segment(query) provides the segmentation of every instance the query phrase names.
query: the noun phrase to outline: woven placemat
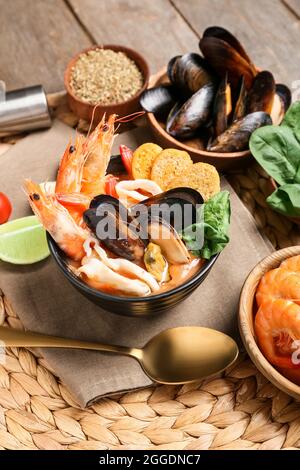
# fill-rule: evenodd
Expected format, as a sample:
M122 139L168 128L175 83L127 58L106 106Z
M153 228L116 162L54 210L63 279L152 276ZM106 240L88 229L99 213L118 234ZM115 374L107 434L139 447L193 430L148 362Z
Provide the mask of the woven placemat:
M276 388L262 376L246 355L241 355L238 362L224 374L214 379L183 386L157 386L101 400L88 409L81 409L64 385L41 357L36 356L35 351L25 348L6 348L0 355L0 449L149 449L193 450L216 449L265 449L300 448L300 404ZM267 175L256 163L248 168L231 174L229 179L236 191L255 218L259 230L266 234L276 248L300 244L299 228L284 218L268 209L265 200L270 191ZM79 121L69 110L62 93L49 96L49 102L55 115L68 125L86 130L87 123ZM9 301L0 291L0 323L13 328L22 328L22 324L11 307ZM0 152L6 149L22 136L1 139Z

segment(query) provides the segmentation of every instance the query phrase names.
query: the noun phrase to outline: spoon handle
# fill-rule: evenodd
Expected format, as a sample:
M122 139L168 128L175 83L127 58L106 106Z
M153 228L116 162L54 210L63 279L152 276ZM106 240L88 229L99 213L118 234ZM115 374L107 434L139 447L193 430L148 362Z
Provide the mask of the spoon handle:
M97 343L98 342L90 342L47 335L25 331L17 330L5 327L0 327L0 346L2 341L6 347L38 347L61 348L83 349L114 353L123 355L127 355L139 360L142 356L142 350L140 349L121 346Z

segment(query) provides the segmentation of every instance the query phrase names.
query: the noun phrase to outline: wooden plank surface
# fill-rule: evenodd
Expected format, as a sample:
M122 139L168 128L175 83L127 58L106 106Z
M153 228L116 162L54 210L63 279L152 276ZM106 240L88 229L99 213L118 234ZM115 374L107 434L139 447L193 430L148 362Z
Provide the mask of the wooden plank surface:
M292 88L293 81L300 79L300 23L296 16L279 0L200 0L171 0L181 12L190 25L201 35L205 28L211 25L222 25L237 35L258 67L271 70L274 74L277 81L282 81Z
M67 0L76 14L98 43L113 43L125 45L134 48L144 55L148 61L153 73L165 65L172 56L190 50L197 50L197 37L181 17L168 0L111 0L107 1L89 0Z
M44 85L47 92L57 91L63 88L63 72L68 61L74 53L90 44L90 40L84 32L63 0L0 0L0 79L5 80L9 89L40 83Z
M300 17L300 0L282 0L283 4L285 4L287 8L289 8L299 19Z

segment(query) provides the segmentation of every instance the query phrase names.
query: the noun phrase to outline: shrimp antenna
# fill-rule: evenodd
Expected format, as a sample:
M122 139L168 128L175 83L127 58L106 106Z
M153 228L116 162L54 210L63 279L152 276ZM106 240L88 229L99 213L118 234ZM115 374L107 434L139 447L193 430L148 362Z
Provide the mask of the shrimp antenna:
M87 139L88 138L91 132L91 131L93 124L93 123L95 116L96 109L100 106L102 105L99 103L95 105L93 109L92 116L90 124L87 135ZM105 112L104 114L104 120L105 118Z
M124 123L126 123L136 119L137 118L145 114L145 111L138 111L120 118L117 118L115 122Z

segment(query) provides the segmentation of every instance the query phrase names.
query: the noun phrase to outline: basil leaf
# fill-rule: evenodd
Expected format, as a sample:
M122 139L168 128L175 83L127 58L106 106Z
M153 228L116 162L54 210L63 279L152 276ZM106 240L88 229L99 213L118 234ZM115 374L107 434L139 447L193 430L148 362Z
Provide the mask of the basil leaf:
M284 126L265 126L255 130L250 139L250 149L252 154L260 164L275 181L281 185L292 183L300 183L300 174L298 170L300 166L300 144L297 140L291 128Z
M288 184L280 187L267 198L267 202L271 208L280 213L289 216L300 217L300 184Z
M286 113L283 120L281 124L281 126L286 126L290 128L293 132L297 140L300 142L300 101L296 101L296 102L292 104Z
M230 216L230 206L229 191L223 191L218 193L208 200L204 205L203 216L199 223L194 224L184 230L182 237L188 249L193 252L194 255L205 259L209 259L214 255L222 251L229 241L228 230L229 232ZM195 232L198 230L204 230L204 242L202 247L198 250L195 241Z

